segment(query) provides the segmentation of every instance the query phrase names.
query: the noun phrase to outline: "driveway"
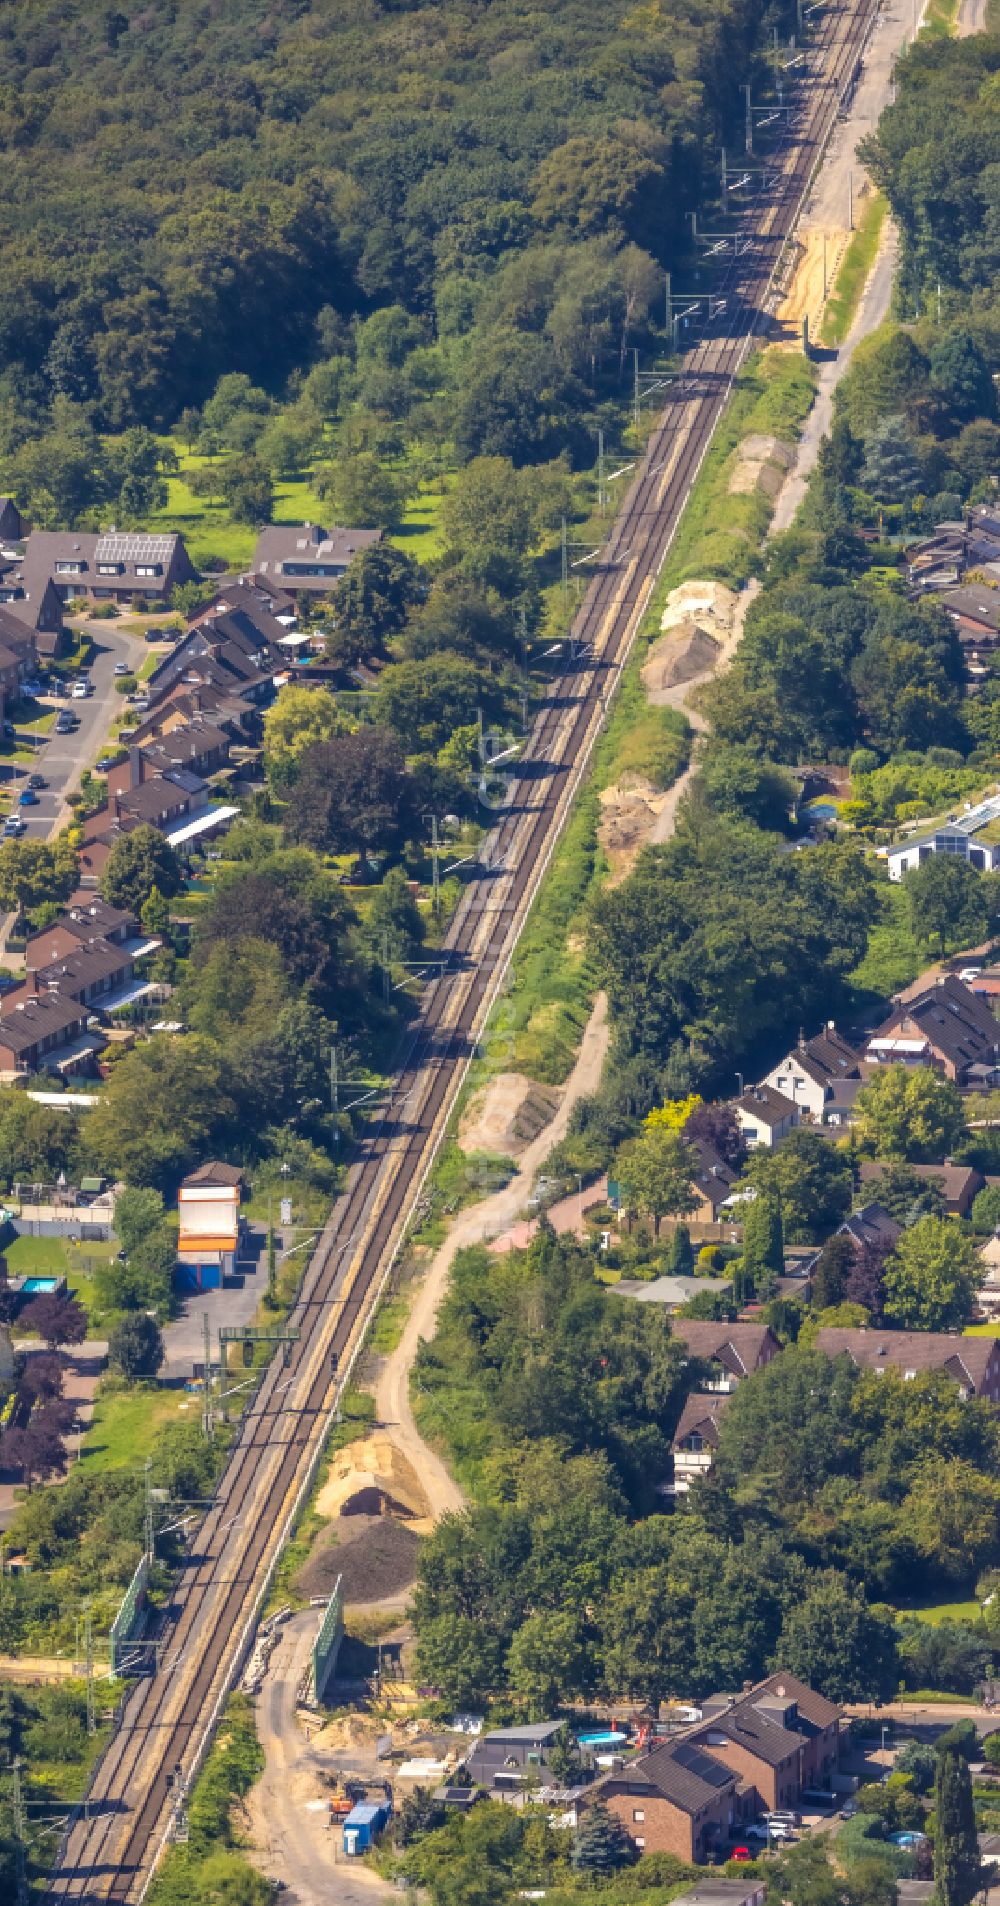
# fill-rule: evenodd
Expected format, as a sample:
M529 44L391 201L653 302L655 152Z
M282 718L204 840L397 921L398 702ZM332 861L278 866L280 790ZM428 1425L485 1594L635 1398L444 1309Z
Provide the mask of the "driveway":
M66 797L78 784L82 772L98 758L113 719L122 703L114 688L114 664L120 660L136 666L142 658L135 640L117 631L113 623L101 622L90 627L95 655L88 674L94 691L86 700L72 701L67 696L47 699L46 706L71 709L79 717L80 727L67 735L50 734L38 742L33 763L22 772L40 771L49 785L39 793L39 805L19 811L27 823L27 836L43 840L54 836L67 819ZM15 786L23 784L19 774Z
M195 1364L202 1365L204 1358L204 1316L208 1314L213 1358L218 1354L218 1329L222 1326L241 1326L250 1324L267 1289L266 1235L259 1229L250 1232L244 1243L244 1255L238 1261L237 1272L222 1288L183 1296L178 1316L163 1328L165 1360L160 1372L160 1381L187 1381L192 1377ZM231 1355L232 1381L236 1381L237 1356Z

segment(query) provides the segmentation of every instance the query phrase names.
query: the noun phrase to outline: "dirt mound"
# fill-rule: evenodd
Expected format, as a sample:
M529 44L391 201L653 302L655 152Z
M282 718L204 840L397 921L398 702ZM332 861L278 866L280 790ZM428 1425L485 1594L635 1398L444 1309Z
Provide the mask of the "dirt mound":
M600 798L602 813L598 828L598 837L611 869L611 885L623 878L633 865L641 848L652 836L658 815L668 800L669 792L658 789L647 778L628 774L619 782L601 791Z
M518 1157L553 1118L562 1097L557 1090L536 1083L525 1075L515 1072L504 1072L492 1079L483 1093L472 1100L461 1118L457 1142L467 1155L482 1151Z
M669 594L661 618L661 631L668 632L687 622L695 622L698 626L721 639L731 631L738 598L736 593L723 583L711 580L690 580L675 587Z
M324 1517L353 1516L359 1512L374 1515L389 1513L417 1520L427 1518L429 1512L424 1492L408 1461L398 1452L387 1434L378 1432L360 1442L353 1443L334 1456L325 1482L316 1502L317 1513Z
M406 1589L415 1580L420 1539L410 1527L387 1516L354 1515L338 1519L333 1528L324 1532L297 1577L296 1588L310 1596L329 1595L341 1575L344 1603L377 1603Z
M721 652L721 642L711 631L689 617L653 643L640 673L650 705L661 705L671 699L671 691L713 671Z
M729 494L747 494L758 492L774 498L780 490L788 470L794 460L794 447L773 436L756 435L745 439L740 446L728 486Z

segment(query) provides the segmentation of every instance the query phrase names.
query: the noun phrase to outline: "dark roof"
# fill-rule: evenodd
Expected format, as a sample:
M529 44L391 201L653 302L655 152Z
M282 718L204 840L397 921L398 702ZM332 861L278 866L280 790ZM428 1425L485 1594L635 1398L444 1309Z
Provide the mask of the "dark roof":
M203 1185L240 1186L244 1180L244 1174L241 1168L222 1162L213 1160L207 1162L186 1176L182 1182L184 1186Z
M6 647L12 650L15 657L21 661L33 651L35 646L30 629L25 620L17 615L11 606L0 604L0 639Z
M796 1060L800 1066L817 1084L826 1085L843 1078L858 1077L859 1055L842 1037L832 1024L807 1041L802 1041L788 1057Z
M951 589L943 593L940 599L943 607L953 616L968 618L1000 631L1000 591L979 585L970 585Z
M162 820L185 810L191 803L192 797L206 793L206 784L198 776L178 767L164 774L158 774L115 797L120 802L123 812L139 822L147 822L155 826Z
M758 1119L763 1123L773 1128L781 1123L796 1110L794 1102L766 1083L750 1087L733 1101L735 1107Z
M677 1741L654 1749L637 1760L619 1775L611 1774L610 1785L618 1778L626 1780L632 1792L638 1785L647 1787L687 1813L694 1814L738 1782L733 1771L693 1743Z
M34 978L40 988L71 994L84 989L103 979L108 979L134 963L122 945L112 945L99 937L63 958L54 960L36 971Z
M705 1742L709 1728L724 1735L770 1765L778 1765L801 1747L803 1740L836 1723L840 1708L796 1678L780 1669L742 1695L716 1694L701 1703L705 1721L689 1737L696 1742Z
M984 1183L983 1176L975 1166L956 1163L948 1159L942 1164L918 1164L907 1167L924 1180L937 1185L948 1203L955 1203L979 1190ZM878 1180L886 1167L885 1161L867 1160L860 1161L860 1176L863 1183Z
M98 896L84 892L73 896L65 913L60 915L54 924L80 933L81 937L92 937L93 932L104 937L124 926L134 928L138 924L134 916L129 911L117 908Z
M866 1328L824 1327L816 1332L816 1347L832 1357L847 1353L860 1368L873 1369L892 1367L919 1372L941 1370L980 1393L985 1386L991 1361L996 1359L997 1337L967 1336L956 1333L888 1330L874 1325Z
M837 1231L837 1235L850 1235L859 1246L872 1245L891 1250L900 1236L902 1228L879 1202L873 1202L863 1206L840 1225Z
M714 1322L679 1317L672 1320L671 1332L685 1344L690 1355L705 1359L722 1361L735 1375L747 1375L760 1367L767 1349L777 1350L777 1341L766 1324Z
M692 1175L693 1183L701 1193L715 1204L723 1202L737 1181L738 1173L704 1140L696 1138L687 1141L696 1155L697 1163Z
M44 995L11 1001L0 1001L0 1046L16 1053L29 1049L45 1036L84 1023L88 1010L76 1001L57 994Z
M869 1037L869 1046L874 1041L895 1036L895 1030L905 1019L914 1022L920 1033L936 1051L960 1069L1000 1053L1000 1027L988 1003L953 975L948 975L915 997L899 1003L888 1017Z
M165 594L173 585L172 569L178 569L186 578L194 573L179 533L95 533L76 530L55 531L33 530L27 540L21 573L29 599L37 598L47 582L56 580L71 590L76 579L83 590L104 586L146 595ZM79 563L80 576L56 575L56 563ZM109 577L99 576L97 564L122 564L122 573ZM136 572L138 566L158 566L160 574L141 578Z
M317 525L265 525L259 532L253 560L253 575L278 582L279 586L295 590L328 591L357 552L380 542L382 529L349 529L336 527L325 529ZM314 565L329 570L329 575L311 576L294 574L296 565L305 567Z
M226 750L230 744L230 737L226 731L207 722L197 721L174 729L142 749L147 765L155 772L163 772L201 760L221 749Z
M713 1447L719 1446L718 1419L730 1398L725 1394L713 1395L694 1393L687 1398L674 1434L672 1447L676 1450L687 1436L697 1432Z

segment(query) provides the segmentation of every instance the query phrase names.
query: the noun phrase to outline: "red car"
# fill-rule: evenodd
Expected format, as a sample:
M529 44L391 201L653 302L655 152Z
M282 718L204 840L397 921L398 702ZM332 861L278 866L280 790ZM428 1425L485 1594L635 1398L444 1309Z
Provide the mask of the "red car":
M729 1860L736 1863L751 1863L754 1857L747 1846L738 1846L732 1850L728 1856Z

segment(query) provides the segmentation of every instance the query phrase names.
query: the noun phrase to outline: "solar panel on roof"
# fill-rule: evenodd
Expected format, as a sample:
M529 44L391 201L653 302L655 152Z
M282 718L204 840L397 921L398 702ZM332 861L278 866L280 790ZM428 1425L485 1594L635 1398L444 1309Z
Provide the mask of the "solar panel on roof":
M172 552L175 540L172 535L162 535L113 533L102 536L97 540L96 561L119 561L140 563L168 561Z

